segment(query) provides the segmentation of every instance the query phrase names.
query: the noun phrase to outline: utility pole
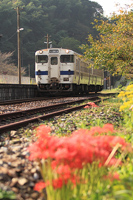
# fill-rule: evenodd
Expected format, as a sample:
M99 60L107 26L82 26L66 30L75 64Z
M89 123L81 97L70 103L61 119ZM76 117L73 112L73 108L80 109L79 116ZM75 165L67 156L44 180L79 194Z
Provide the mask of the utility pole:
M17 8L17 37L18 51L18 72L19 84L21 84L21 59L20 44L20 10L18 6Z
M1 33L0 35L0 42L1 44L1 39L3 35Z
M48 41L43 43L47 43L47 50L49 48L49 44L53 42L49 42L49 38L52 37L47 34L48 35L44 37L47 39L47 40Z
M30 79L30 64L28 64L29 76L29 81Z

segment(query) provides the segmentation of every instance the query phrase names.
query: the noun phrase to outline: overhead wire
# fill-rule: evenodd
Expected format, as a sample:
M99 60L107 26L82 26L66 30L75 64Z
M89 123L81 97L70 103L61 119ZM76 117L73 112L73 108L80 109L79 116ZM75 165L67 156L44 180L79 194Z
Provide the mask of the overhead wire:
M3 41L1 41L2 44L10 40L17 32L15 32L11 37Z

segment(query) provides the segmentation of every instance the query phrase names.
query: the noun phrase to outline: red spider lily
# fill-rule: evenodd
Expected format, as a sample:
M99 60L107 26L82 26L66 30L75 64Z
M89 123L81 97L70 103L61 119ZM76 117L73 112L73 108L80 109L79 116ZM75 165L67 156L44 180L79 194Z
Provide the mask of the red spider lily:
M64 182L63 182L62 178L57 178L59 179L54 179L52 183L54 189L57 189L62 188Z
M106 176L103 177L106 179L110 179L112 181L116 180L120 180L119 176L120 175L116 172L112 174L110 173Z
M81 135L85 133L88 134L90 134L90 131L87 129L80 129L75 131L71 134L75 135L80 134Z
M88 102L86 106L84 108L97 107L99 107L93 102Z
M93 135L97 133L100 134L104 133L103 129L99 126L95 127L91 127L90 129L91 135Z
M56 160L60 160L67 159L69 156L69 152L67 148L65 147L61 147L63 148L58 148L54 155L54 158L58 159Z
M99 107L93 102L88 102L87 104L92 107Z
M83 165L88 162L92 163L94 159L102 160L102 161L106 160L108 156L111 152L113 147L118 143L124 146L126 145L125 140L119 137L111 136L94 136L91 134L97 132L101 133L109 130L109 129L113 131L113 130L111 125L107 125L102 128L98 127L95 127L89 130L86 130L82 129L78 131L74 131L74 133L69 137L65 137L59 138L55 136L40 135L43 137L39 137L37 141L29 147L29 151L31 152L30 158L31 160L52 158L56 160L57 164L62 164L60 163L68 164L73 168L82 168Z
M80 177L75 175L73 175L70 179L70 180L74 185L75 186L80 183L85 181L82 181Z
M91 106L87 105L83 108L91 108L89 107Z
M75 177L75 172L80 170L85 167L88 163L90 164L95 161L99 163L99 167L104 166L105 163L113 149L118 143L122 146L123 150L127 145L124 139L119 137L106 135L101 135L101 133L114 132L113 124L107 124L102 127L93 127L89 130L85 129L81 129L73 132L71 136L67 137L62 137L60 138L54 135L49 135L50 128L46 126L41 126L37 131L38 140L29 147L30 155L29 159L32 160L50 159L52 172L55 173L57 178L53 177L52 184L55 189L60 188L65 184L67 184L69 180L74 184L75 184L81 181L80 178ZM109 161L107 165L111 166L115 164L117 160L113 155ZM40 190L40 188L46 187L47 184L43 182L35 186L35 189ZM95 133L99 133L100 135L95 135Z
M42 181L41 181L37 183L36 183L34 187L34 190L38 191L42 191L42 189L43 189L47 186L49 185L49 181L46 183Z
M99 127L91 127L90 130L91 135L93 135L97 133L99 134L111 132L111 133L115 132L114 129L113 125L111 124L105 124L102 128L98 126Z
M37 129L37 134L35 135L40 136L44 135L47 136L49 135L47 134L51 132L51 128L45 125L40 125Z
M105 124L103 127L104 131L104 133L111 132L115 132L114 129L113 125L108 123L109 124Z
M46 159L50 157L52 158L54 155L56 148L57 150L56 144L59 140L59 138L55 136L56 137L52 137L44 134L41 134L41 138L40 136L37 141L31 145L30 145L28 149L28 150L33 153L31 153L29 159L31 160L42 159Z
M71 170L70 166L66 165L62 165L58 166L58 167L56 171L59 176L64 182L66 185L68 181L71 177L72 170Z

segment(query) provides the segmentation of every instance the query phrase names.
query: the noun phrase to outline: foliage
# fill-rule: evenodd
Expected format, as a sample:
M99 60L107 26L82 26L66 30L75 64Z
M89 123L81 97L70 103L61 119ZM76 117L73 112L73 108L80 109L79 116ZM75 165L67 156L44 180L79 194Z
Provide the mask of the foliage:
M0 74L9 75L17 75L17 70L18 72L17 68L13 62L11 58L13 56L13 52L3 53L0 52ZM22 70L22 74L25 74L25 70L23 68Z
M122 105L120 107L120 113L121 111L124 116L124 123L127 128L133 130L133 84L131 84L127 86L126 91L121 91L119 95L118 94L119 99L120 97L122 101Z
M75 38L65 37L64 39L63 37L59 43L59 46L63 48L72 49L73 49L74 46L76 52L80 52L79 51L80 42L79 41L74 39Z
M120 10L120 14L114 14L108 21L102 20L95 20L96 23L95 28L99 31L99 35L96 40L92 35L88 35L88 40L89 44L83 45L82 47L85 51L85 58L88 59L93 59L94 61L94 66L98 68L102 68L114 74L118 74L125 75L130 78L133 73L133 61L132 57L133 47L133 39L132 41L133 35L133 25L132 27L133 19L133 12L131 11L127 12L122 10Z
M12 199L16 199L16 198L15 194L11 191L3 191L0 187L0 199L6 200L9 199L7 200Z
M17 64L17 18L16 9L18 5L20 8L20 27L24 27L24 31L20 31L21 45L21 50L22 66L28 67L29 63L32 67L31 72L33 77L34 71L34 55L35 51L39 49L46 48L46 44L43 44L46 40L45 36L48 34L51 35L50 41L51 39L54 47L69 47L73 50L81 52L81 48L77 47L83 43L86 43L86 39L89 31L95 37L97 33L95 29L93 29L91 22L103 13L103 9L98 3L85 0L37 0L11 0L0 0L0 29L3 36L1 39L1 52L14 52L14 59ZM73 43L68 45L67 42Z

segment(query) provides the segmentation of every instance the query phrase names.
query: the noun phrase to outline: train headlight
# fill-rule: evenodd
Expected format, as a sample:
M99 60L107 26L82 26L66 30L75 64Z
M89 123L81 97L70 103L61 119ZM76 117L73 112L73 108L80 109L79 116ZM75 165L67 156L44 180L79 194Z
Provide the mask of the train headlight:
M69 53L69 50L67 48L66 53Z
M38 52L41 54L44 52L41 50Z

